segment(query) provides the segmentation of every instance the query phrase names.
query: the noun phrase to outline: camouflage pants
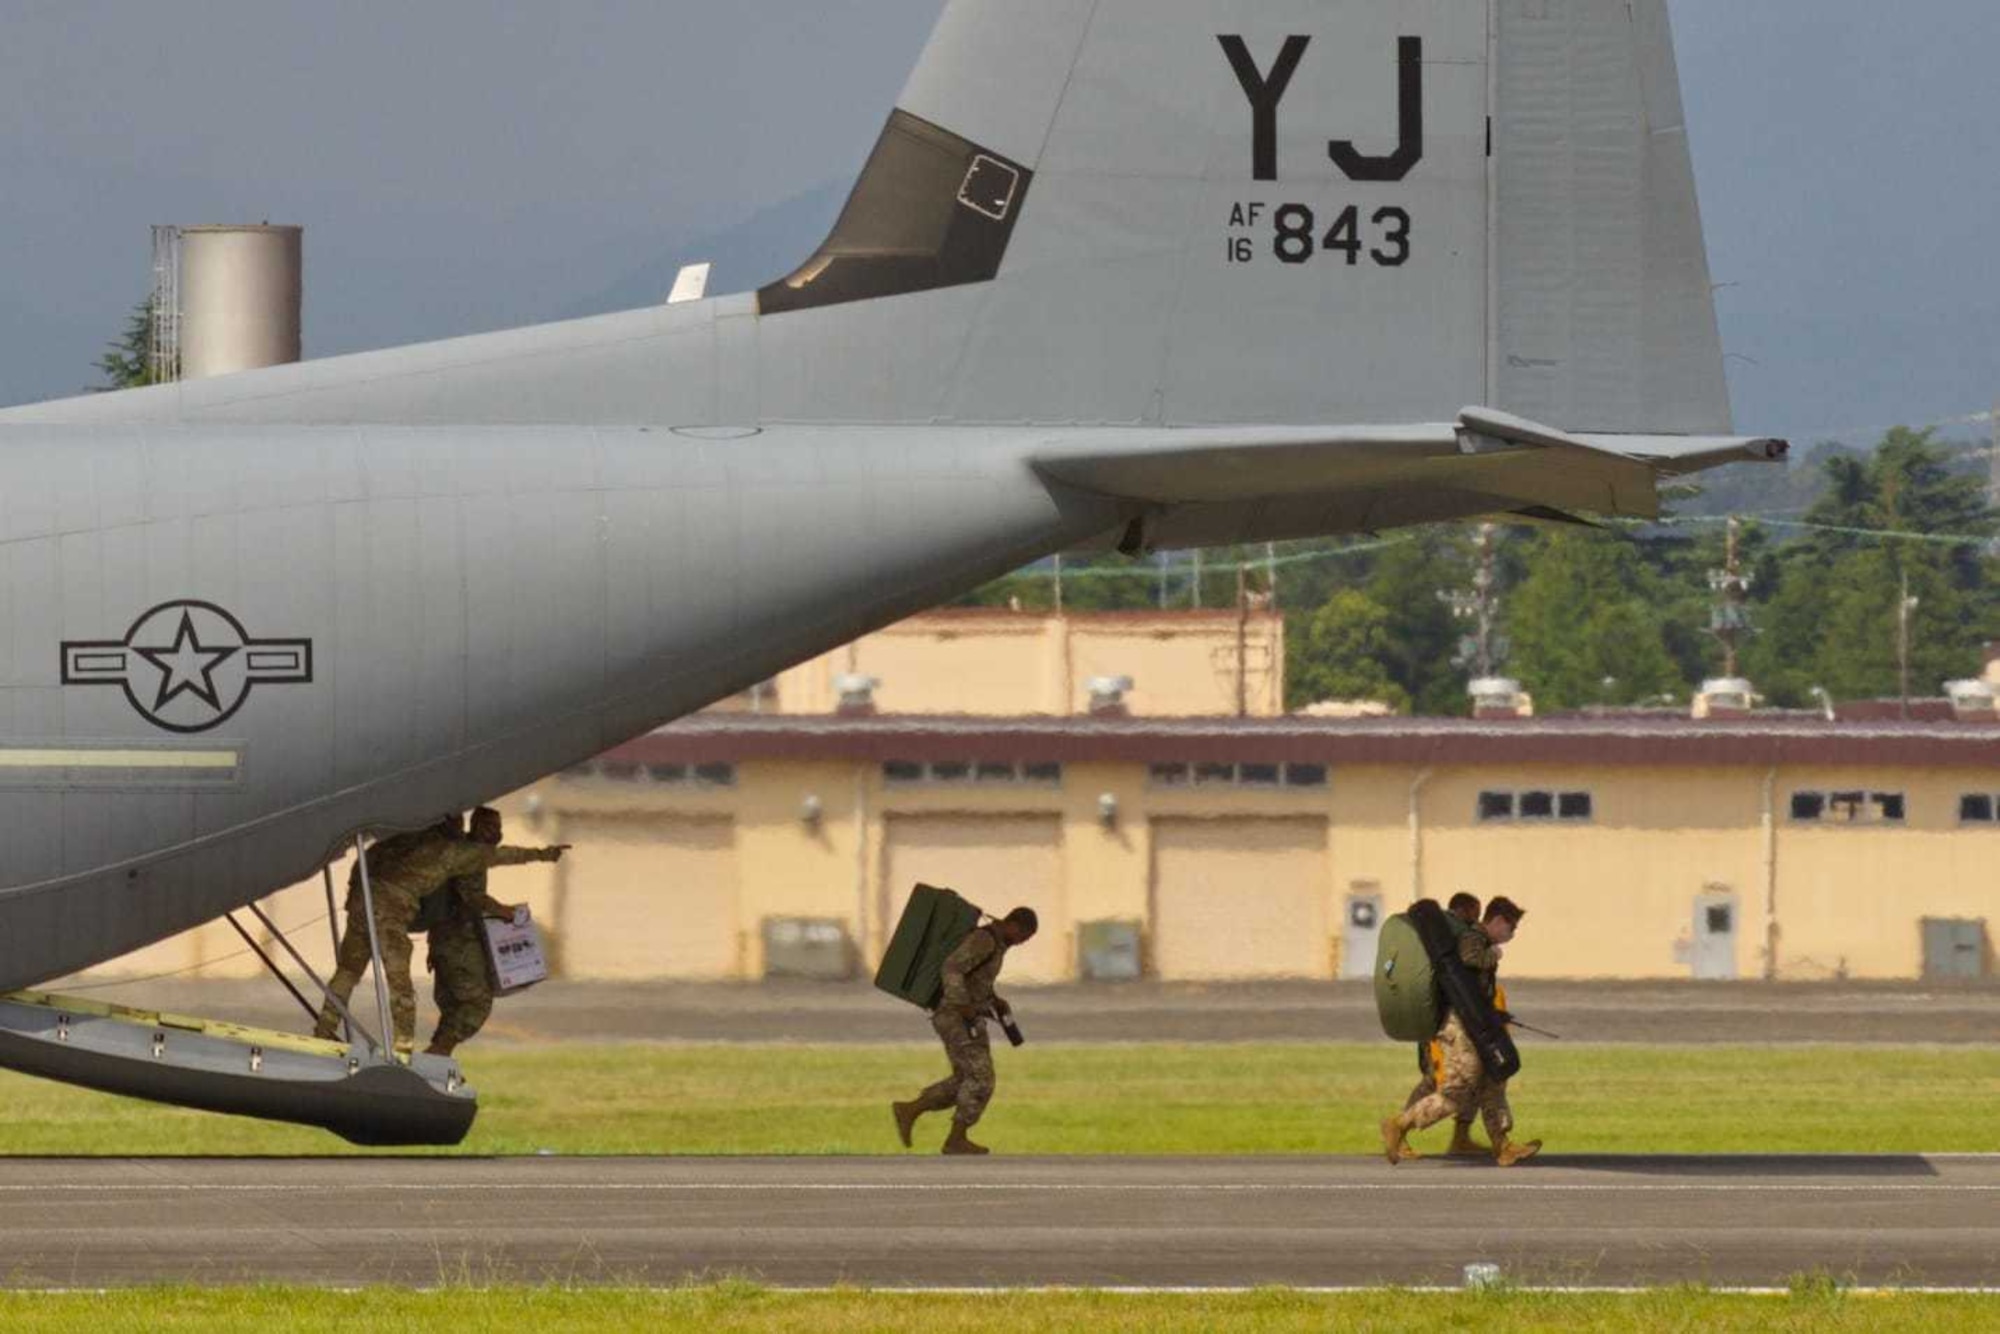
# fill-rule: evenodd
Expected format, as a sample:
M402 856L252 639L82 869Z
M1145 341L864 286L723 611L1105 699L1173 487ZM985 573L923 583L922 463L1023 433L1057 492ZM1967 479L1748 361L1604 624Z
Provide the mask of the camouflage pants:
M927 1088L918 1096L917 1105L923 1112L955 1108L954 1123L969 1128L978 1122L994 1093L995 1074L984 1020L977 1021L969 1027L966 1021L950 1011L940 1010L932 1016L933 1027L940 1037L951 1065L951 1076Z
M1408 1111L1426 1098L1437 1092L1438 1087L1435 1074L1436 1066L1441 1063L1441 1046L1434 1042L1419 1044L1419 1059L1420 1079L1406 1100L1403 1110ZM1461 1124L1469 1126L1477 1115L1477 1109L1467 1105L1456 1112L1455 1119Z
M1442 1077L1434 1090L1405 1109L1401 1118L1409 1130L1422 1130L1450 1116L1468 1122L1476 1112L1496 1144L1507 1136L1513 1126L1505 1082L1488 1079L1475 1047L1456 1013L1449 1017L1439 1037L1443 1059Z
M375 927L382 958L384 980L388 988L395 1043L407 1047L414 1043L416 1007L411 971L413 946L408 928L415 917L416 904L393 896L378 898ZM328 983L328 989L349 1005L361 977L371 963L368 920L358 894L350 893L347 905L347 922L336 953L336 968ZM322 1006L314 1032L315 1036L330 1039L340 1034L340 1014L330 1002Z
M429 935L428 963L435 976L434 997L440 1015L429 1049L448 1055L460 1044L478 1033L489 1017L495 1000L489 976L483 932L477 920L456 919L432 929Z

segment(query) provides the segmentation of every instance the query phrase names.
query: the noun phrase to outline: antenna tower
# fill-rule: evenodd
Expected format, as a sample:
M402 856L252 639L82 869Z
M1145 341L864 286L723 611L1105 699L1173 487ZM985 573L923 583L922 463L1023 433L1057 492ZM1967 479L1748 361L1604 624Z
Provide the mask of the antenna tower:
M1708 571L1708 581L1716 596L1711 615L1709 633L1722 644L1724 655L1723 677L1732 680L1739 677L1739 655L1742 639L1750 633L1748 594L1754 578L1741 570L1740 547L1741 519L1732 515L1727 523L1724 568Z
M1499 661L1505 656L1506 646L1503 639L1495 633L1499 608L1497 588L1496 524L1484 523L1477 528L1476 543L1477 560L1471 590L1439 590L1437 595L1450 609L1455 618L1472 621L1471 631L1462 642L1456 665L1472 667L1476 680L1494 677Z

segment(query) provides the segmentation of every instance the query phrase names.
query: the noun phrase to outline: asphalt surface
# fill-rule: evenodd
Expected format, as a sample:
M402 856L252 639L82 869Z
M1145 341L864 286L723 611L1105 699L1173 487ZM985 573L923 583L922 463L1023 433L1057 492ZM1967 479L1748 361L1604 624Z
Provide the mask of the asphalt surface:
M1959 1287L2000 1285L2000 1157L1550 1157L1513 1169L1431 1160L1397 1167L1362 1159L604 1159L0 1160L0 1280L13 1287L95 1287L162 1282L290 1281L330 1285L543 1282L670 1284L692 1278L743 1277L781 1286L1237 1286L1459 1285L1467 1263L1490 1262L1517 1283L1616 1286L1680 1282L1766 1287L1816 1271L1864 1284Z
M1680 982L1570 982L1528 980L1508 982L1511 1006L1522 1019L1580 1043L1991 1043L2000 1032L2000 984ZM480 1045L563 1041L933 1042L921 1014L862 983L571 983L557 980L499 1002ZM1370 982L1140 983L1005 988L1030 1037L1037 1042L1156 1041L1381 1041ZM298 1007L271 978L241 982L196 982L166 978L107 986L86 979L86 994L108 1001L294 1030L307 1022ZM429 985L420 978L421 1030L430 1028Z

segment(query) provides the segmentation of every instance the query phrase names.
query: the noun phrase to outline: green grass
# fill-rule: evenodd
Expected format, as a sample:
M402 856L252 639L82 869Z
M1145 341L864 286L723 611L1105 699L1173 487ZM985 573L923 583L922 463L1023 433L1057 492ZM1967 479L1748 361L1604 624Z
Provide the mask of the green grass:
M2000 1299L1961 1296L1845 1294L1808 1285L1788 1296L1737 1296L1686 1288L1631 1295L1578 1295L1523 1292L1305 1294L1275 1289L1243 1294L1155 1296L1077 1292L941 1295L870 1292L786 1293L739 1284L654 1291L535 1289L334 1292L281 1288L218 1289L156 1288L95 1295L0 1295L0 1326L12 1331L89 1334L188 1329L253 1332L486 1330L548 1334L598 1330L787 1331L808 1334L935 1329L1003 1329L1015 1334L1049 1331L1214 1331L1271 1334L1286 1331L1477 1331L1482 1334L1536 1331L1853 1331L1858 1334L1991 1329L2000 1318Z
M2000 1121L1984 1111L2000 1103L2000 1048L1543 1047L1511 1089L1520 1135L1545 1139L1552 1153L2000 1151ZM470 1049L465 1065L482 1096L481 1116L462 1152L601 1154L877 1154L897 1151L886 1105L943 1073L942 1054L917 1046L774 1046L648 1045ZM1043 1046L997 1052L1000 1091L981 1138L1006 1153L1352 1154L1378 1151L1377 1121L1399 1106L1415 1075L1407 1049L1385 1044ZM0 1073L0 1154L320 1154L352 1151L326 1133L154 1106ZM919 1146L934 1149L947 1126L936 1116L921 1125ZM1418 1141L1441 1148L1442 1128Z

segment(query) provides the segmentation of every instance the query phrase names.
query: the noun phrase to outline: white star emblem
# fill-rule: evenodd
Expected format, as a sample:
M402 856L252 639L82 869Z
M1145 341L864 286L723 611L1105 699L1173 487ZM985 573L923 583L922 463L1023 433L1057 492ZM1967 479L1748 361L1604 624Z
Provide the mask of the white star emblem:
M217 711L222 708L212 677L214 668L240 651L238 646L209 649L202 646L196 635L190 614L184 609L173 645L167 649L147 648L135 645L133 649L164 672L154 707L156 713L182 693L191 693Z

